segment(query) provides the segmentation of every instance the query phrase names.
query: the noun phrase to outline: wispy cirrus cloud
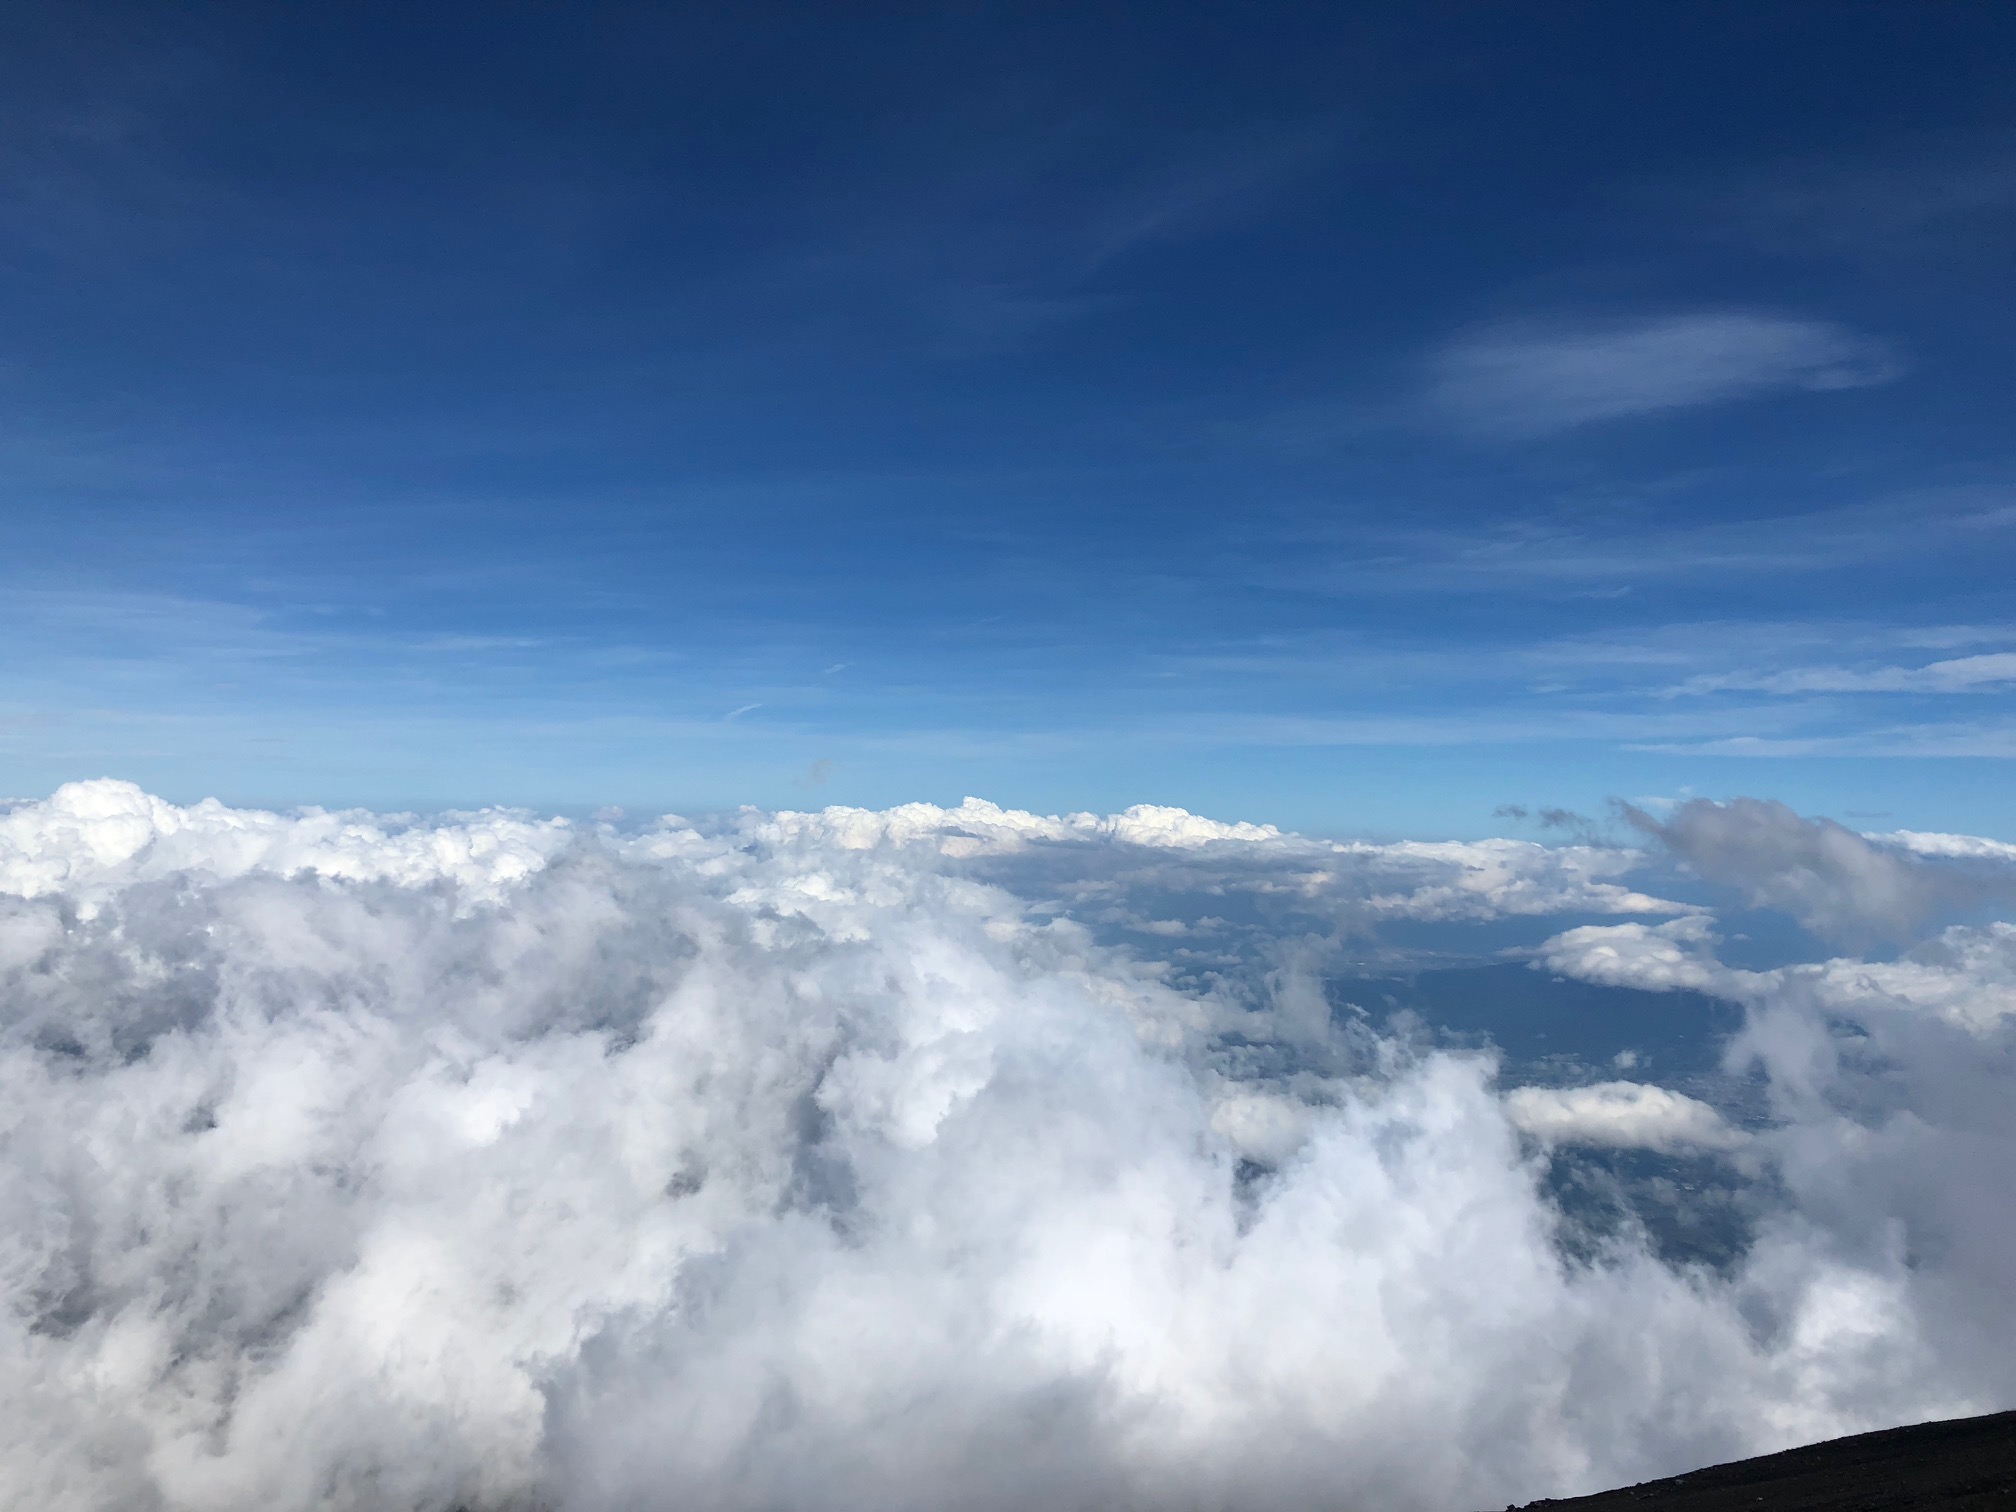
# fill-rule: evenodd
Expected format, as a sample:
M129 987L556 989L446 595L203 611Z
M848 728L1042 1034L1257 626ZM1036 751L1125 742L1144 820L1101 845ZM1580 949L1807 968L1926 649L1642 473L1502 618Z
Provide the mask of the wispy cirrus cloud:
M1734 574L1775 579L1859 570L1872 563L1945 558L1963 566L2005 556L2016 518L2006 482L1974 486L1915 489L1830 507L1707 518L1636 501L1628 507L1546 511L1495 519L1371 520L1348 516L1268 539L1247 533L1250 581L1274 589L1349 593L1512 592L1553 595L1627 592L1633 584L1693 580L1723 584Z
M1889 381L1902 372L1900 361L1884 344L1831 322L1737 311L1723 311L1583 322L1514 322L1473 330L1445 346L1430 361L1427 402L1443 420L1473 434L1508 439L1538 437L1608 420L1703 406L1787 390L1819 391L1865 387Z
M1627 745L1625 749L1670 755L1800 759L1821 757L1948 758L2016 759L2016 723L2004 719L1972 722L1948 721L1889 725L1878 728L1785 737L1746 734L1699 742L1646 742Z
M2016 652L1998 652L1941 660L1919 667L1888 666L1860 669L1831 666L1802 667L1769 673L1748 672L1705 674L1690 678L1667 691L1672 695L1741 691L1792 694L1872 692L1917 693L1971 693L1992 691L2016 682Z
M1783 256L1840 258L1864 262L1970 259L2003 244L2016 206L2016 134L2003 131L1980 134L1964 132L1896 143L1879 153L1779 159L1732 177L1666 186L1645 196L1664 223L1681 225L1697 237Z

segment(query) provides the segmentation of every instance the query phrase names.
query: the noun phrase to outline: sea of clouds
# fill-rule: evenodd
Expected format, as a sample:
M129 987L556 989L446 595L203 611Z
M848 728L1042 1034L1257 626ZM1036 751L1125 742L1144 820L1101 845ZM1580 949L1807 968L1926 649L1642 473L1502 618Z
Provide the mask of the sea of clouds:
M1631 812L1632 844L1347 845L1152 808L1050 819L982 804L588 825L494 811L426 818L172 806L118 781L91 781L0 810L0 1475L9 1504L42 1508L829 1509L1464 1509L1602 1487L1845 1432L2016 1404L2016 929L1996 919L2016 875L2016 848L1950 835L1865 836L1761 802ZM1724 1066L1759 1092L1752 1116L1610 1070L1572 1085L1503 1085L1496 1060L1338 1006L1322 951L1400 927L1542 920L1533 969L1625 989L1706 992L1744 1005ZM1632 1231L1571 1257L1545 1179L1551 1151L1572 1145L1688 1153L1728 1165L1767 1200L1738 1263L1675 1265ZM1787 911L1833 947L1787 965L1729 965L1713 895Z

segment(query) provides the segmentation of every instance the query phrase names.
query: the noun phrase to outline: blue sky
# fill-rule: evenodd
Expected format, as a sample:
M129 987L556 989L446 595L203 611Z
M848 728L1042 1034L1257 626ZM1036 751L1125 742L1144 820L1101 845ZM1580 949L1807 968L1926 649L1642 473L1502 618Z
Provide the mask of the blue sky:
M2016 13L1993 5L1829 3L1042 7L11 7L0 44L0 792L116 774L183 801L680 809L987 798L1048 811L1159 802L1330 833L1473 834L1506 827L1496 809L1751 791L1861 824L2016 834L2008 241L2016 218Z

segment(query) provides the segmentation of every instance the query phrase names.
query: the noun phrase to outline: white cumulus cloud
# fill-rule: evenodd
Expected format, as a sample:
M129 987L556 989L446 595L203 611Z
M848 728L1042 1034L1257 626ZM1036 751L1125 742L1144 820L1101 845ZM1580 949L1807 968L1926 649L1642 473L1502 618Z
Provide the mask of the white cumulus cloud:
M424 824L361 813L311 810L291 815L229 808L213 800L179 808L120 780L98 779L65 784L47 802L19 804L0 814L0 891L29 897L58 892L84 899L138 881L190 874L211 880L256 872L392 882L407 885L452 881L473 898L489 898L539 868L570 836L568 824L495 810Z
M1508 1114L1519 1129L1544 1141L1672 1152L1735 1150L1747 1143L1745 1132L1732 1127L1712 1105L1663 1087L1625 1080L1571 1088L1521 1087L1506 1096Z
M169 1509L762 1507L828 1509L1373 1505L1436 1510L1596 1488L1829 1434L2002 1404L2016 1389L2016 1308L1991 1169L2015 1152L2000 1018L1872 1008L1885 1054L1861 1062L1785 982L1743 1048L1766 1072L1785 1205L1728 1277L1683 1274L1624 1244L1596 1264L1565 1263L1532 1158L1487 1056L1412 1049L1328 1011L1307 980L1283 973L1266 1003L1191 989L1005 886L1006 865L1067 851L1094 884L1132 868L1360 900L1432 898L1423 908L1580 896L1630 863L1538 859L1516 846L1359 850L1156 810L1081 824L974 806L660 822L630 835L495 813L417 820L169 806L122 784L86 783L0 817L0 1473L24 1506ZM1678 1095L1610 1086L1556 1099L1556 1127L1624 1129L1669 1148L1714 1127ZM1685 916L1627 938L1713 965L1707 925ZM1923 971L1972 971L1964 939Z

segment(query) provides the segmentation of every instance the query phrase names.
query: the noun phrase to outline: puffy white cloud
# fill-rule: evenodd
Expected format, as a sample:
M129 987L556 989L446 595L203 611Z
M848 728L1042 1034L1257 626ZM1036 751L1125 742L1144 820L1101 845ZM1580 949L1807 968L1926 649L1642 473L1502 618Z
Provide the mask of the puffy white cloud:
M1695 990L1762 1007L1793 998L1829 1014L1911 1014L1935 1016L1953 1027L1988 1036L2016 1017L2016 926L2001 921L1979 926L1952 926L1895 960L1873 962L1849 956L1755 972L1728 967L1715 958L1716 939L1710 919L1691 917L1656 926L1637 924L1583 926L1552 937L1534 952L1535 963L1559 975L1600 984L1647 991Z
M1866 961L1843 958L1767 972L1731 975L1728 989L1762 1002L1793 993L1828 1011L1853 1014L1865 1018L1872 1014L1929 1015L1976 1035L1991 1036L2016 1019L2016 926L2000 922L1980 926L1953 926L1895 961Z
M174 808L117 785L87 784L6 814L0 971L0 1478L36 1507L871 1507L1460 1506L1596 1487L1835 1432L2000 1404L2016 1387L2013 1287L1989 1262L1996 1220L1966 1215L2011 1147L2005 1067L1939 1009L1891 1014L1936 1036L1897 1040L1886 1076L1760 1023L1750 1053L1773 1078L1773 1133L1794 1196L1731 1279L1680 1274L1627 1247L1594 1266L1565 1265L1550 1242L1554 1219L1486 1057L1412 1051L1331 1015L1306 978L1283 972L1262 1008L1173 989L1156 969L984 880L979 863L1059 847L1168 870L1179 853L1226 877L1410 899L1481 871L1474 897L1572 896L1592 873L1512 847L1361 851L1154 814L1135 838L973 806L661 824L626 838L499 814L418 823ZM1559 1103L1580 1125L1704 1130L1685 1099L1609 1089ZM1840 1098L1887 1097L1881 1162L1843 1144ZM1617 935L1707 959L1707 926L1686 918ZM1940 1172L1957 1085L1980 1153ZM1264 1071L1243 1053L1261 1039L1284 1052Z
M1535 960L1558 974L1605 985L1645 990L1687 989L1726 994L1734 978L1713 956L1713 920L1695 915L1654 926L1638 924L1584 926L1553 936L1538 949Z
M571 835L566 823L495 810L427 824L390 822L365 813L310 810L292 815L229 808L211 799L185 808L166 803L125 781L99 779L67 783L45 802L17 804L0 815L0 892L31 896L59 892L86 899L133 882L192 873L208 878L230 878L255 872L394 882L405 885L452 881L472 898L489 898L539 868Z
M1643 862L1634 849L1593 845L1548 846L1509 838L1461 842L1342 842L1284 833L1272 826L1214 821L1175 807L1135 806L1118 815L1040 816L969 798L953 809L917 802L878 812L837 806L813 813L744 814L738 833L744 844L931 852L953 860L981 863L979 873L1026 895L1052 891L1081 901L1092 896L1140 899L1139 927L1154 928L1147 909L1172 894L1203 898L1245 894L1354 922L1388 919L1473 921L1509 915L1687 913L1690 907L1639 891L1619 880ZM676 825L642 843L660 853L690 854L692 846L713 844Z
M1507 838L1468 842L1402 842L1381 846L1339 846L1340 853L1364 864L1369 876L1405 878L1405 886L1374 892L1369 901L1375 911L1388 916L1441 919L1480 919L1501 914L1538 915L1573 912L1674 914L1690 912L1689 907L1604 879L1624 875L1641 864L1637 853L1620 848L1580 845L1549 847Z
M1520 1087L1505 1095L1511 1121L1524 1132L1546 1142L1649 1149L1668 1153L1739 1150L1747 1141L1746 1133L1730 1125L1712 1105L1663 1087L1623 1080L1570 1088Z
M744 813L704 829L672 816L634 836L589 830L628 855L699 862L751 846L802 851L925 852L956 861L994 861L1020 886L1076 876L1095 858L1119 857L1122 870L1102 873L1134 886L1203 893L1249 890L1338 902L1358 914L1425 919L1481 919L1507 914L1684 912L1686 907L1615 882L1640 862L1634 850L1587 845L1552 847L1518 840L1377 844L1310 839L1266 825L1217 821L1174 807L1139 805L1115 815L1042 816L970 798L953 808L917 802L879 811L837 806L814 812ZM211 800L180 808L115 779L68 783L49 799L0 811L0 891L29 897L59 891L84 900L141 881L185 874L220 880L255 872L420 884L454 883L465 900L493 900L541 868L584 833L566 821L498 810L429 818L308 810L288 815L230 808Z
M1830 390L1875 385L1896 376L1899 366L1880 344L1830 323L1745 312L1709 312L1610 322L1509 324L1473 332L1441 351L1432 364L1430 399L1439 410L1470 430L1509 437L1538 436L1605 420L1712 404L1780 390Z

